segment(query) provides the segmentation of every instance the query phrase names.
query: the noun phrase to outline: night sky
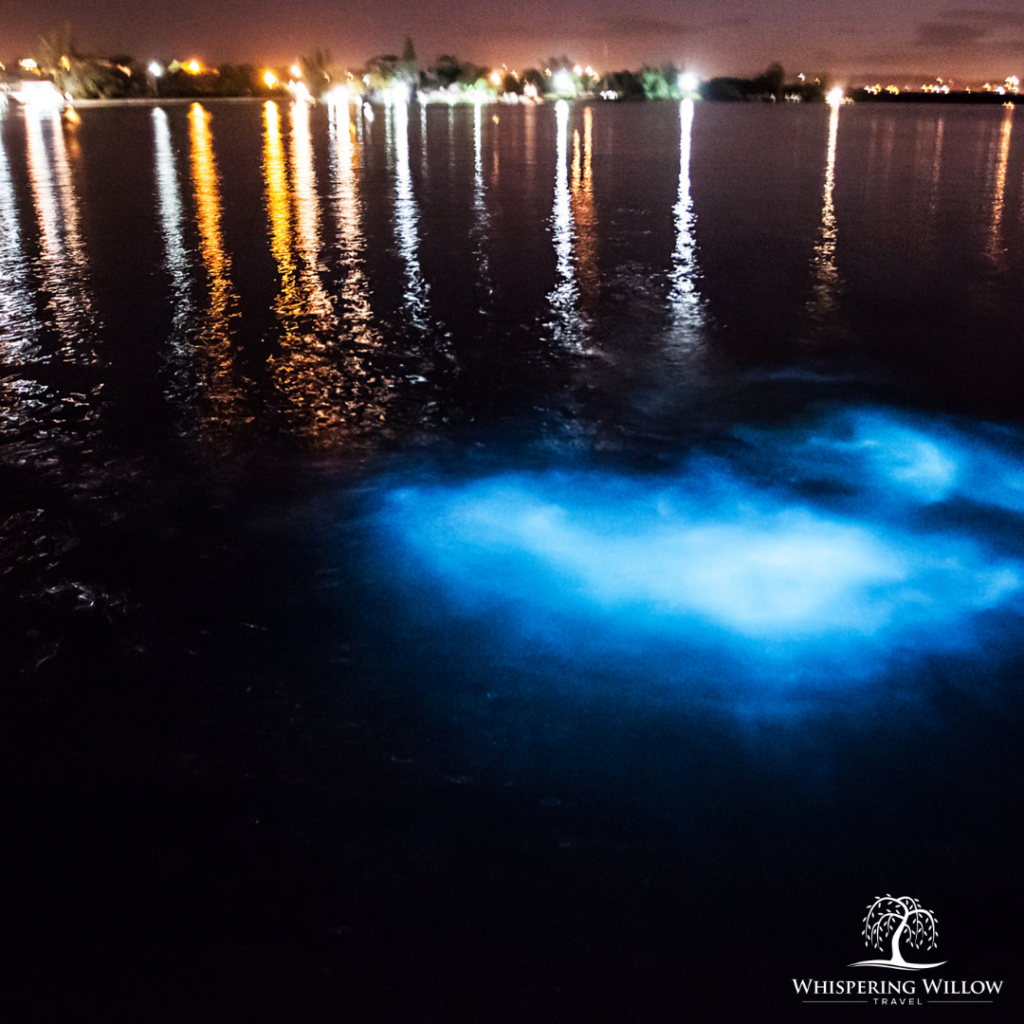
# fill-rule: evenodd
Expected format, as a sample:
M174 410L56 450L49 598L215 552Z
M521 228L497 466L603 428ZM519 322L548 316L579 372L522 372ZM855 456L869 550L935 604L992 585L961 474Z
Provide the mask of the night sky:
M707 0L679 3L672 0L517 0L383 0L333 3L322 0L187 0L172 4L139 5L135 0L55 0L43 7L35 0L8 0L3 6L0 54L7 62L33 52L40 36L69 21L83 52L126 53L141 58L198 58L213 64L225 62L286 63L316 47L328 47L335 61L356 67L375 54L401 52L405 36L413 37L421 63L427 66L439 53L453 53L461 59L516 68L541 65L549 55L564 55L603 71L671 61L705 76L755 74L777 59L790 75L827 73L841 80L952 77L966 84L1024 74L1024 8L1018 1L954 4L925 0L735 0L728 4Z

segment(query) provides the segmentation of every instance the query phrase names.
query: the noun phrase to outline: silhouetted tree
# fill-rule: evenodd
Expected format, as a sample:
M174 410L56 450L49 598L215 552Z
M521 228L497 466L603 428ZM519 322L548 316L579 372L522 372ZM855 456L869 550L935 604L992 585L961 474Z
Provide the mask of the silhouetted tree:
M446 54L439 56L430 70L431 74L437 79L442 88L448 88L456 84L466 87L471 87L482 80L487 81L487 69L469 62L461 62L453 55Z
M318 97L330 86L332 79L332 62L330 50L325 47L316 49L305 55L301 59L306 84L313 96Z
M751 92L756 95L764 95L779 100L783 99L783 89L785 78L785 73L781 64L773 61L762 75L753 80L753 85Z
M534 68L529 68L523 74L521 80L524 86L528 84L532 85L540 94L544 89L546 84L545 77L542 72Z
M599 84L600 92L612 92L616 94L616 98L621 101L632 101L644 99L646 95L643 83L640 78L631 71L625 70L606 74Z
M373 57L367 62L364 68L364 74L368 80L366 83L368 88L373 91L379 91L391 87L399 76L400 62L397 55L389 54Z
M674 65L667 65L661 68L652 68L645 66L641 69L638 75L645 96L649 99L662 99L678 97L678 72Z
M260 79L258 69L252 65L234 65L227 64L219 66L217 80L217 91L219 95L228 96L239 96L256 95L259 91Z
M436 77L443 88L449 87L459 79L460 63L454 55L444 54L439 56L430 71Z

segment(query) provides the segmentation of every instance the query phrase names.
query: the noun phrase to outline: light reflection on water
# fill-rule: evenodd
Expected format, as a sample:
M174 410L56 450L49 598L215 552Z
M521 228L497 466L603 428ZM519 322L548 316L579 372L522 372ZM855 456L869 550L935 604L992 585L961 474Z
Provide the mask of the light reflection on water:
M473 129L474 163L473 192L473 249L479 277L478 287L485 303L493 296L494 288L491 276L487 246L491 229L485 194L483 170L482 135L483 102L475 102L474 107Z
M44 111L30 105L25 111L28 166L40 232L40 273L42 289L50 295L49 307L61 339L60 352L62 358L88 362L95 358L93 347L97 326L88 285L88 259L80 232L78 203L59 111Z
M289 183L285 163L277 104L265 104L265 165L272 252L277 263L282 287L274 306L282 327L277 354L272 365L274 385L285 398L285 416L291 433L305 437L316 446L330 445L343 428L342 399L346 382L332 350L336 323L333 305L320 279L321 251L319 204L309 123L309 106L302 101L290 105L291 178Z
M237 353L233 344L233 322L238 316L238 298L231 280L231 258L224 242L222 227L222 203L210 125L211 115L198 103L193 103L189 113L192 178L200 241L200 255L208 280L207 307L201 318L196 345L196 374L200 381L199 414L206 432L211 432L219 443L252 417L247 411L245 382L236 364Z
M999 134L1000 142L992 183L992 208L988 254L993 263L998 266L1002 261L1003 246L1000 232L1004 211L1008 161L1009 157L1014 108L1010 107L1005 110Z
M598 262L598 229L594 205L592 156L593 152L593 110L588 104L583 111L583 129L582 149L579 129L574 130L572 169L570 190L574 233L574 248L580 305L591 314L599 299L600 273Z
M177 168L167 116L164 110L155 107L153 114L157 191L165 248L165 264L171 278L173 330L169 345L179 365L191 356L193 350L187 335L193 316L192 276L193 270L185 241L185 217Z
M382 349L383 339L374 321L366 259L367 242L362 227L363 209L359 191L360 179L360 146L356 124L350 119L349 104L334 106L329 129L331 142L330 159L335 215L338 231L337 244L343 275L338 295L338 321L346 353L344 357L345 391L337 398L350 422L378 425L385 421L391 383L382 371L374 368L370 358L374 350Z
M567 164L569 107L565 100L556 102L556 159L553 209L551 218L552 232L556 256L556 283L548 298L551 314L550 323L554 339L558 344L573 348L580 346L580 319L578 305L579 292L575 270L572 208Z
M676 238L672 261L672 280L670 300L676 326L686 332L685 341L692 344L695 339L692 332L702 327L705 321L704 310L698 288L699 272L695 234L695 217L691 192L690 170L694 108L693 99L682 100L679 107L680 127L679 176L676 205L674 209Z
M812 315L820 318L835 313L839 280L836 262L837 225L834 202L836 151L840 110L840 105L833 105L830 113L820 234L815 249L815 273L814 296L811 307Z
M156 273L170 283L163 295L119 300L154 303L171 334L139 341L171 353L176 383L161 381L176 427L219 448L258 415L257 439L280 434L297 448L321 452L409 439L470 449L430 406L456 408L469 421L497 395L535 438L501 456L506 439L493 419L473 435L472 452L486 451L494 472L467 472L449 486L412 481L396 488L384 534L411 557L396 563L392 578L439 592L455 607L471 596L510 650L532 643L591 667L611 650L621 680L637 678L646 659L671 681L674 659L695 657L692 679L715 663L755 707L773 677L770 713L788 713L786 684L819 690L865 685L891 671L893 652L917 663L936 653L976 659L985 635L1001 641L1018 618L1024 560L1019 536L1024 474L1013 455L971 435L899 415L826 417L800 438L780 427L743 431L744 400L783 422L837 377L807 373L793 404L766 385L736 397L734 366L718 371L719 324L742 312L750 296L720 266L736 253L769 305L764 320L789 317L808 333L846 323L850 293L866 308L877 262L921 284L938 265L928 247L943 224L975 264L1018 266L1009 207L1019 172L1011 139L1012 111L980 123L945 112L934 119L851 109L776 112L809 126L799 158L786 162L791 209L764 219L717 148L753 112L703 108L685 102L636 112L581 104L511 111L485 123L483 106L472 107L472 133L454 130L468 108L438 113L428 169L424 114L394 103L374 132L362 105L249 107L249 121L226 107L191 107L181 159L175 153L172 114L154 110L146 159L153 184ZM92 416L93 394L83 383L45 384L17 365L31 339L52 325L63 343L84 346L94 337L86 232L105 222L85 206L59 121L25 115L25 154L0 153L0 296L15 315L4 323L3 415L36 430L34 453L55 462L73 448L76 472L105 422ZM630 154L628 187L607 168L603 119L647 118L653 171L642 149ZM451 268L425 240L453 223L463 226L461 259L474 276L464 308L439 284ZM952 292L957 322L1014 325L980 276ZM465 315L466 334L436 361L441 308ZM514 332L500 322L501 267L521 285ZM646 173L642 230L624 225L629 189ZM267 315L258 343L245 340L242 299ZM620 267L632 288L617 322L607 314ZM674 339L710 358L677 360L660 345L669 321ZM727 443L727 455L697 455L701 430ZM859 329L854 354L874 354L872 330ZM766 173L764 155L753 152L750 181ZM892 217L910 209L895 245ZM661 469L621 469L650 456ZM34 289L55 298L36 313ZM971 200L973 216L958 221L960 200ZM774 379L801 378L795 361ZM756 363L758 337L741 354ZM523 468L541 450L544 469ZM326 136L324 171L315 157Z
M870 286L888 284L892 301L912 282L927 315L927 298L943 290L938 232L955 274L971 259L1014 269L1020 224L1007 214L1019 177L1010 110L961 114L871 109L789 111L780 117L806 125L783 185L793 211L741 215L775 158L748 155L761 169L748 179L718 151L750 112L684 103L635 110L584 103L502 110L454 107L432 119L400 102L383 111L375 138L363 101L343 103L326 112L303 105L262 107L259 151L240 107L194 105L188 116L187 149L175 150L173 109L153 111L148 162L166 291L145 298L151 322L171 324L159 346L175 361L175 373L162 381L176 417L224 435L257 418L242 440L286 434L319 449L342 441L341 421L365 416L367 429L417 421L421 413L402 380L444 391L457 376L467 384L456 400L471 419L489 396L473 382L472 367L482 367L487 385L515 392L523 380L548 359L589 390L588 370L606 357L637 368L645 341L671 337L712 357L731 324L797 324L798 341L826 336L872 351L889 322L849 330L848 311L870 309ZM101 193L78 196L98 152L91 115L75 130L83 145L75 162L61 121L35 111L7 116L0 179L5 344L48 351L38 340L50 327L77 360L88 360L101 331L92 278L89 231L102 233L113 220ZM434 241L455 223L465 224L458 285ZM988 301L942 323L969 325L978 314L995 324L1013 302ZM642 404L602 395L599 430ZM637 227L627 223L624 187L647 176L652 188L638 191ZM642 398L647 409L669 409L670 390L652 366L653 393ZM612 144L637 123L645 143L625 162ZM500 346L485 346L519 331L522 354L503 347L508 366L492 365ZM467 338L456 345L440 320L443 311ZM315 160L322 131L326 134L326 172ZM608 160L595 161L596 139L607 140ZM562 406L554 391L530 408ZM462 114L472 114L471 135L455 129ZM24 121L24 150L9 145ZM679 126L678 153L662 151ZM118 284L107 275L105 301L112 301ZM429 166L426 124L435 126ZM931 278L914 270L915 260L930 268ZM697 380L692 359L681 370ZM275 291L259 294L272 274ZM655 359L672 358L654 344Z
M36 340L37 326L35 321L33 291L29 284L15 193L5 145L0 144L0 361L11 363L25 359L33 352Z
M422 335L427 331L429 322L429 309L428 296L419 257L419 213L411 175L409 149L409 123L407 103L399 101L388 107L388 125L393 134L393 156L395 171L395 213L397 241L405 273L404 308L414 328Z

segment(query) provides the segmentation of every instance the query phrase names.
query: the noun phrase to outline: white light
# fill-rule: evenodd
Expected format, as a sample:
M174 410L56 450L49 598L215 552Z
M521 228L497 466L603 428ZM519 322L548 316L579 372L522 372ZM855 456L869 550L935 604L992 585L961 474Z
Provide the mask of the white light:
M830 106L835 107L841 106L844 100L844 92L842 88L838 86L829 91L826 97L826 101Z
M156 61L152 61L148 66L149 73L154 77L161 77L164 70L161 64Z
M699 87L700 82L698 76L692 72L685 72L679 75L678 84L680 91L689 92L695 92Z
M552 83L557 93L574 93L575 91L572 77L569 72L563 69L553 74Z
M63 108L65 104L64 98L53 82L45 80L41 81L25 81L21 83L18 89L14 94L23 104L32 106L59 109Z
M408 83L402 82L397 82L383 91L385 102L389 105L400 104L407 105L410 100L411 91Z

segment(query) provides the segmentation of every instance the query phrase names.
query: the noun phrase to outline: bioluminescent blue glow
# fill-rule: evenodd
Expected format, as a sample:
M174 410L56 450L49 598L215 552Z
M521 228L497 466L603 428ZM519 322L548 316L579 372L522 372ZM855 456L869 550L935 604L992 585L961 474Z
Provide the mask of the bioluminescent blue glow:
M803 431L747 432L732 456L692 456L673 474L642 476L590 470L508 471L474 479L399 487L390 491L381 515L404 573L441 590L451 613L486 619L509 648L536 644L573 660L638 655L686 688L713 664L726 667L720 686L832 687L880 678L898 658L901 667L937 653L987 657L983 649L993 631L1014 628L1024 607L1024 536L1005 520L1023 509L1022 468L1007 445L943 423L862 409L835 413ZM992 505L1000 507L1000 525L992 523Z

